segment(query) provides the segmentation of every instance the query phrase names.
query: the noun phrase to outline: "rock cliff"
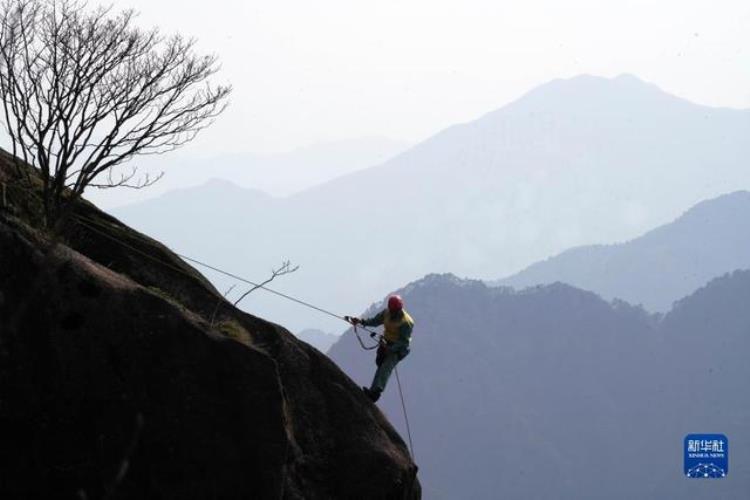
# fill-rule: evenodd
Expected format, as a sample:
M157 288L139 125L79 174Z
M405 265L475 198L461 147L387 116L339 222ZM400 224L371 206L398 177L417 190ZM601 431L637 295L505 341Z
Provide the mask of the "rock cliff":
M281 327L233 308L200 274L159 243L132 230L84 201L77 205L72 219L59 237L51 238L38 221L39 193L18 184L5 154L0 161L0 180L5 190L0 211L0 470L1 498L222 498L419 498L422 492L407 447L379 410L364 397L358 387L328 358Z

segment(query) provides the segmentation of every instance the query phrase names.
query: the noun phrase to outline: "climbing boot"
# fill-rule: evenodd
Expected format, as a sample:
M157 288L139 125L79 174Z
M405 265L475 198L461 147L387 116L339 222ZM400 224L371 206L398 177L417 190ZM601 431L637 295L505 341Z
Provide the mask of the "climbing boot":
M373 402L376 402L379 398L381 394L381 391L375 390L371 390L371 389L367 387L362 387L363 391L368 398Z

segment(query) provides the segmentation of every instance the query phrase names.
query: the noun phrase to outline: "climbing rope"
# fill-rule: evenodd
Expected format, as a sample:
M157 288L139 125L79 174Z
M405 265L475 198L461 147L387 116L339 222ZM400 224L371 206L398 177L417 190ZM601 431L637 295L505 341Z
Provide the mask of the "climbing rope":
M402 408L405 421L409 443L410 451L413 461L416 462L416 456L415 456L410 427L406 406L399 375L397 365L394 369L397 381L398 388L401 401Z
M186 255L184 255L169 249L176 255L183 259L226 276L281 297L348 323L345 317L332 312L297 298L252 281L248 279L206 263ZM170 263L157 258L91 225L95 225L101 228L111 229L111 227L107 226L100 222L78 214L73 214L83 226L98 234L162 265L187 276L194 277L192 274ZM361 327L367 332L374 335L377 332Z
M292 296L254 282L238 275L224 270L188 256L169 250L181 258L218 273L263 290L301 305L346 322L348 324L352 324L347 318ZM151 255L108 233L99 228L111 229L111 227L93 219L77 214L73 214L80 224L97 234L121 245L126 248L175 271L190 277L195 277L185 270ZM409 443L412 460L416 460L414 453L412 437L401 383L397 367L394 367ZM359 327L370 334L371 339L378 337L378 342L371 346L367 346L359 335L358 325L353 324L353 330L359 343L364 350L372 350L377 348L380 344L382 336L378 336L377 332L361 325Z

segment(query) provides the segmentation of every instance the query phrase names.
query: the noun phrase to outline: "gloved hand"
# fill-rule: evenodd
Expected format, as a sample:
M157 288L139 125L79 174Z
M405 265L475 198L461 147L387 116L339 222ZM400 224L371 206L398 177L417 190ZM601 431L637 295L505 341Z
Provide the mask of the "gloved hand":
M345 316L344 319L353 325L355 325L362 324L362 320L360 318L348 316Z

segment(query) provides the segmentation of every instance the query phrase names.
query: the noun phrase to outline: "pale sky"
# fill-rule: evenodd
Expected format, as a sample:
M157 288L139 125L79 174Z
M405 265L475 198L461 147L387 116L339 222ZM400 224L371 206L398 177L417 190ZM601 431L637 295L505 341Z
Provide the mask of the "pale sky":
M673 0L604 1L600 0L533 0L525 2L412 0L275 0L271 1L189 0L116 0L115 8L132 7L140 12L139 24L197 37L201 51L217 53L224 67L218 78L235 86L229 110L188 149L194 154L234 151L281 151L315 143L368 136L382 136L415 143L452 124L472 120L511 101L533 87L552 79L584 73L606 76L630 73L696 103L750 109L750 0L697 1Z

